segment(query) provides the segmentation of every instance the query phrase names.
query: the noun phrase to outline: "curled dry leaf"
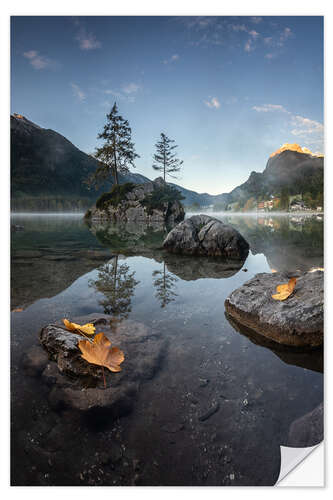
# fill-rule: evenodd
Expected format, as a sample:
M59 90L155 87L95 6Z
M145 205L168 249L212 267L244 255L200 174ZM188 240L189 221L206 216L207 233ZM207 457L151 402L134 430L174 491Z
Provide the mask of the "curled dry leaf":
M69 321L67 319L63 319L63 322L66 327L69 331L76 331L83 334L84 335L93 335L95 332L95 327L92 323L88 323L84 325L80 325Z
M296 277L291 277L288 283L279 285L276 288L277 293L271 296L275 300L277 300L282 301L286 299L290 296L294 289L296 284Z
M102 332L95 335L93 342L86 340L79 341L78 346L82 353L82 358L90 363L102 366L104 366L113 372L117 372L121 371L121 367L119 366L125 359L124 353L117 347L111 347L111 342Z

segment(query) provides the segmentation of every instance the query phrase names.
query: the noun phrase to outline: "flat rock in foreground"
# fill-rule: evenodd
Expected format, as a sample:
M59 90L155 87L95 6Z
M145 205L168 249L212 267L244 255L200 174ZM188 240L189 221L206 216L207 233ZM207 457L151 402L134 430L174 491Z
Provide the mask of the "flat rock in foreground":
M315 347L322 345L323 341L324 284L324 273L320 271L304 273L297 280L294 292L285 301L277 301L272 298L272 294L276 293L277 285L288 282L288 277L283 273L260 273L232 292L225 302L226 312L242 324L262 335L278 343L290 346Z
M168 252L191 255L197 255L218 256L233 259L244 259L248 254L249 248L249 244L238 231L228 224L226 224L219 220L203 214L193 216L180 223L170 231L163 243L164 247Z
M147 327L143 324L129 320L115 321L109 316L98 314L73 319L75 323L84 324L90 322L95 323L96 333L103 331L110 340L113 346L119 347L125 354L125 360L122 364L122 371L118 373L112 373L104 367L104 373L106 380L106 388L104 388L102 367L89 363L82 358L77 342L85 338L67 330L60 324L52 324L43 328L40 333L40 342L49 355L50 361L45 367L42 376L44 382L50 386L49 401L52 406L59 409L66 408L72 408L80 411L97 410L106 410L110 418L117 418L131 411L138 392L143 382L152 378L160 367L165 353L166 342L158 337Z

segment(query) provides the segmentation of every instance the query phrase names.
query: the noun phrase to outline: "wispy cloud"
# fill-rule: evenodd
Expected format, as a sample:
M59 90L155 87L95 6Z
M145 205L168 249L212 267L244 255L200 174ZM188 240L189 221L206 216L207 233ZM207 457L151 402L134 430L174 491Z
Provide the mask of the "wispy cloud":
M35 50L31 50L26 52L25 53L24 51L23 56L28 59L30 63L34 68L38 70L47 68L53 66L53 61L46 57L40 54L39 53L39 52Z
M162 60L163 64L168 64L173 63L179 60L179 55L177 54L172 55L170 58L166 59Z
M324 134L324 127L321 123L311 119L303 117L299 115L292 116L292 121L295 127L291 132L294 136L306 137L310 135Z
M209 108L213 108L217 109L220 108L220 103L218 99L219 98L213 97L209 100L204 102Z
M264 57L269 60L276 57L281 53L282 49L288 40L294 36L293 32L289 27L285 27L282 31L278 31L275 35L269 36L264 38L264 44L268 47L270 47L270 52L264 55Z
M250 51L254 50L253 43L252 45L252 40L250 39L246 41L244 45L244 50L247 52L252 52Z
M248 28L243 24L231 24L230 26L233 31L238 32L248 32Z
M283 45L287 39L289 39L293 34L290 28L286 26L280 35L280 39L279 43Z
M71 87L72 87L74 96L80 100L80 101L84 101L86 99L86 95L78 85L74 83L70 83Z
M300 139L307 147L323 149L324 125L319 122L293 113L289 111L282 105L270 104L265 104L260 106L254 106L251 108L257 112L269 113L267 112L278 112L286 114L288 117L288 127L290 127L290 134Z
M101 44L96 38L93 34L81 32L76 36L76 40L78 40L79 44L81 50L92 50L97 49L101 47Z
M267 22L264 17L256 16L235 16L200 17L180 18L176 18L186 26L189 31L190 41L190 45L200 47L207 47L211 45L226 45L235 49L240 48L250 55L251 53L260 49L269 47L268 55L262 54L267 61L280 55L284 46L288 40L295 36L290 27L284 27L277 23L272 24Z
M289 113L282 105L272 104L263 104L265 105L257 106L253 106L252 109L258 112L266 112L264 113L278 111L280 112Z
M124 84L119 91L111 88L104 90L104 94L111 95L116 98L121 100L125 100L129 102L134 102L136 94L142 89L142 86L134 82L129 82L131 83Z
M120 98L124 98L123 94L119 92L112 89L107 89L106 91L105 89L105 94L115 96L113 97Z
M250 18L251 22L252 22L256 24L260 24L258 23L262 22L263 18L258 16L253 16Z
M264 44L269 46L272 43L273 37L271 36L267 37L265 37L263 38Z
M131 94L135 93L140 89L140 85L137 84L132 82L128 84L123 86L122 88L123 92L127 94Z
M85 51L90 50L100 49L102 45L100 41L98 41L96 37L92 32L88 32L85 26L81 20L74 18L74 24L78 30L75 39L78 41L80 49Z

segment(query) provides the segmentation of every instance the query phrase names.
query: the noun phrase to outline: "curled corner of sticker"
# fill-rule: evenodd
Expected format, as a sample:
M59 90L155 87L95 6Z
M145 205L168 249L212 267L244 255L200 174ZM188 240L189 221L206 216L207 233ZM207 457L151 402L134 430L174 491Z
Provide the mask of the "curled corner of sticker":
M317 444L317 445L309 447L300 448L294 447L280 446L281 459L280 466L280 472L276 485L285 478L287 474L288 474L306 458L312 451L318 447L320 443Z

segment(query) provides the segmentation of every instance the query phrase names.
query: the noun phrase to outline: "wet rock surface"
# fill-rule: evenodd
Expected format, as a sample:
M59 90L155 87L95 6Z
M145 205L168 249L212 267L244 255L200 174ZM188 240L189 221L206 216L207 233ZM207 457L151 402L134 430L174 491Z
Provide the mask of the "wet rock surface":
M136 185L130 192L126 193L123 200L116 206L109 205L104 209L92 208L89 213L89 219L94 223L104 221L111 221L121 223L126 223L167 224L172 225L179 222L184 219L185 214L183 206L179 201L167 202L163 203L163 208L149 210L143 202L146 196L151 194L155 190L164 186L165 184L162 178L157 178L154 181Z
M50 386L49 401L52 407L57 409L70 408L81 411L106 410L109 418L117 418L131 411L141 384L145 381L150 380L161 366L166 347L166 341L155 336L146 326L141 323L125 320L121 322L111 320L110 316L98 314L75 318L75 323L84 324L91 321L96 327L96 333L102 330L111 341L113 346L117 346L125 353L125 359L122 371L118 373L112 373L104 367L104 374L106 381L106 389L103 384L103 368L89 363L84 360L76 344L85 337L66 330L60 323L46 326L40 331L40 340L42 345L47 352L51 360L45 367L42 374L45 383Z
M324 284L324 273L319 271L305 273L298 277L294 291L285 301L274 300L271 295L275 293L277 285L288 282L289 277L284 273L260 273L237 289L233 291L225 301L226 310L228 314L242 324L254 330L258 333L276 342L290 346L309 347L317 347L322 345L323 341Z
M191 255L197 255L218 256L233 259L245 259L248 253L249 247L248 243L238 231L228 224L226 224L219 220L206 215L194 215L179 224L169 232L163 243L164 248L170 252Z
M323 402L312 411L306 414L293 422L290 427L289 433L288 446L293 447L309 447L320 443L324 437L324 413Z

